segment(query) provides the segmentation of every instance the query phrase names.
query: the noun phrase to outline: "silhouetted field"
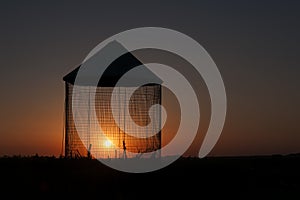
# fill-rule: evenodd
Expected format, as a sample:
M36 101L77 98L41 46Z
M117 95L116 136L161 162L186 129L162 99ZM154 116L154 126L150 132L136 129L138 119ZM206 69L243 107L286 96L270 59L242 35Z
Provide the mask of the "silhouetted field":
M180 199L209 199L217 197L228 198L250 199L265 198L295 199L299 199L300 195L300 155L290 155L288 156L233 157L208 157L203 159L193 158L181 158L167 167L154 172L138 174L133 174L116 171L102 164L98 160L80 159L72 159L48 157L6 157L0 158L1 185L0 190L2 195L20 196L25 197L37 196L42 198L54 195L58 198L62 195L67 195L67 197L76 197L104 199L159 199L164 198L169 199L173 198Z

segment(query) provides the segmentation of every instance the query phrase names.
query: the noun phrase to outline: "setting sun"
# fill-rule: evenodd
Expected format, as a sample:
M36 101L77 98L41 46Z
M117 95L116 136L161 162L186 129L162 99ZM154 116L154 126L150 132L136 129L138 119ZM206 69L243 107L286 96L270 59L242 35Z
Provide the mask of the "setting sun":
M104 145L107 149L108 148L111 147L112 143L110 140L105 140Z

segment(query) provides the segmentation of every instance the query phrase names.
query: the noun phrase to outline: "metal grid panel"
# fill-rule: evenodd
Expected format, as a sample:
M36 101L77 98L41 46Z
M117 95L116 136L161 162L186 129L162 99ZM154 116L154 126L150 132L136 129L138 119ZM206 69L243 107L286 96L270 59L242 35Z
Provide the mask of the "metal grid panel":
M125 111L125 100L127 95L135 89L128 87L120 87L116 88L116 93L112 93L114 87L98 87L96 90L95 100L96 118L89 114L88 120L75 125L81 130L85 130L79 137L73 120L72 107L72 100L81 100L79 99L72 99L73 84L66 83L66 94L65 111L66 115L65 130L65 156L69 157L84 156L88 156L89 152L86 147L90 148L91 155L96 158L117 158L132 157L132 153L137 153L141 156L145 153L152 152L161 148L161 133L154 133L155 130L161 130L161 112L159 107L149 110L152 105L161 103L161 85L150 85L141 87L134 91L129 104L129 111L130 115L127 115ZM140 133L128 122L130 117L140 126L145 126L150 123L150 115L152 119L152 127L147 127L145 134L154 135L146 138L134 137L130 135L138 136ZM83 95L91 97L91 87L83 86L79 90ZM117 116L120 123L120 128L116 123L112 114L112 108L118 114ZM99 123L106 137L101 137L99 133ZM130 129L131 135L125 133ZM90 102L83 102L88 104L90 107Z

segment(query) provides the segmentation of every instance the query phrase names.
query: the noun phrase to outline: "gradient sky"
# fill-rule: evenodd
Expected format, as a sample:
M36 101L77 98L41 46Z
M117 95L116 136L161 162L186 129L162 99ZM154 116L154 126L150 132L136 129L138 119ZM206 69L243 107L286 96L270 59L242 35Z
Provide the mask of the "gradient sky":
M300 129L299 125L300 97L300 2L292 1L200 1L176 3L172 1L156 2L151 1L143 3L131 1L132 3L83 1L77 3L73 1L25 1L1 1L0 12L0 48L1 52L0 83L1 100L0 107L0 155L13 155L17 154L28 155L38 153L42 155L57 155L61 154L63 131L64 85L62 77L76 67L97 44L112 35L128 29L146 26L155 26L169 28L185 33L199 42L208 52L214 60L222 74L228 97L228 111L224 129L218 142L210 155L220 156L225 155L287 154L300 152ZM199 144L195 144L187 154L196 155Z

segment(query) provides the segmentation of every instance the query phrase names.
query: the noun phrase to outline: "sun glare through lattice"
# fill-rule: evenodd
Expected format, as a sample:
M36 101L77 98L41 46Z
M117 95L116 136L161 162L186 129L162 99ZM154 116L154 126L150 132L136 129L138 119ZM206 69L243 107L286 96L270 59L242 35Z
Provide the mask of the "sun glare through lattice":
M112 142L110 140L106 140L104 141L104 145L106 148L110 148L112 146Z

